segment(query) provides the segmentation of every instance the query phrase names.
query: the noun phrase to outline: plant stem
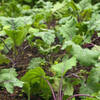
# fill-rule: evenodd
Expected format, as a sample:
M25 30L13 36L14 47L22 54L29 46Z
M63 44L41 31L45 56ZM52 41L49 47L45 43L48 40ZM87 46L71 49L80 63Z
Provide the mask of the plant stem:
M94 38L96 39L90 42L92 43L98 39L100 38L100 37L96 37L98 38Z
M92 43L89 43L94 47L95 47L98 52L100 52L98 48Z
M62 91L61 93L62 85L63 76L62 74L60 85L60 100L62 100Z
M11 58L7 57L5 58L9 59L12 63L13 65L10 71L8 72L12 72L11 71L15 66L16 64Z
M88 97L95 98L95 97L89 95L83 94L75 94L77 95L73 95L66 100L71 100L72 98L80 96L84 96Z
M17 51L15 39L14 33L13 33L14 45L14 53L16 59ZM12 29L15 30L14 25L14 21L12 17Z
M42 77L40 78L42 78L47 81L47 82L50 87L54 100L56 100L56 98L52 87L50 83L46 78Z
M62 75L60 83L60 100L62 100L62 86L63 74L65 66L65 63L62 70Z
M17 57L16 55L15 62L17 62L22 53L22 52L24 49L24 41L20 47L19 46ZM23 48L22 49L22 47L23 47Z
M2 1L1 5L4 6L4 0L2 0Z
M29 47L30 47L32 46L28 45L24 47L24 50Z
M80 79L79 76L73 73L72 73L66 77L74 76L79 79Z
M7 49L9 51L10 51L8 47L2 39L0 39Z
M16 63L14 63L10 71L11 72L14 67L15 67Z
M62 94L62 99L64 95L64 93L66 90L67 86L65 86L65 87Z
M11 58L7 57L5 58L9 59L14 65L14 62Z
M9 79L8 81L4 81L0 82L1 83L7 82L11 82Z

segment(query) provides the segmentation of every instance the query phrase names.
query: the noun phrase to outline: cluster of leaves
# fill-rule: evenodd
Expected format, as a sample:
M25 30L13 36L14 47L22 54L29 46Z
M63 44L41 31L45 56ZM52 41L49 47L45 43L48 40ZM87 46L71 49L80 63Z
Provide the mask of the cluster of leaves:
M85 100L96 100L100 99L100 85L99 81L100 81L99 77L100 65L100 46L94 45L91 40L92 35L95 33L100 37L100 16L99 9L100 3L93 5L91 4L91 0L81 0L78 4L71 0L65 0L57 2L53 4L53 3L49 1L45 2L44 0L39 0L32 9L32 5L33 0L23 0L15 1L11 2L7 3L2 0L0 10L0 66L4 63L8 64L10 61L14 64L11 69L2 69L0 72L1 79L0 80L0 86L5 87L9 93L13 93L14 86L23 87L24 92L28 94L28 100L30 100L30 95L35 95L37 94L43 97L44 99L49 100L49 99L53 93L54 100L58 99L61 100L66 100L66 99L70 100L70 96L74 97L74 85L78 85L81 84L80 90L80 94L85 94L86 96L90 95L96 98L85 97L87 98L81 97ZM33 48L33 47L37 48L39 52L44 56L44 58L38 57L31 60L27 69L28 71L20 80L16 78L17 74L14 68L20 56L25 48L25 41ZM73 67L77 68L77 62L82 66L86 67L93 66L92 70L90 72L87 81L85 78L81 78L82 76L81 72L79 73L70 74L70 75L66 77L67 71L73 69ZM62 56L59 56L56 60L52 58L54 54L58 53L58 51L66 51L67 53ZM46 70L54 74L53 76L47 76L45 71L43 70L43 66L48 66L49 64L50 68ZM92 44L93 48L88 50L88 48L84 49L81 47L84 43L88 43ZM6 56L10 51L12 49L13 53L12 58L13 56L14 61ZM70 78L69 76L73 76L74 74L77 78ZM53 27L51 24L58 24ZM60 41L57 44L56 38ZM84 74L84 70L82 73ZM54 93L56 93L56 97ZM75 98L71 99L75 100ZM52 22L55 21L55 23Z

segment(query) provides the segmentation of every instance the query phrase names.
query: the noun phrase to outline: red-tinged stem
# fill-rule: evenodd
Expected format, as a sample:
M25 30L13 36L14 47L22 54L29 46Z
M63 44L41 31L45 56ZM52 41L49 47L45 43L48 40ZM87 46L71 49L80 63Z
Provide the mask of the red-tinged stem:
M10 71L11 73L11 70L15 67L16 63L11 59L12 58L6 57L7 58L11 61L13 65Z
M17 62L21 55L23 50L24 45L24 41L20 47L19 46L18 53L15 58L15 62Z
M100 52L96 46L92 43L88 43L91 44L86 47L95 47L97 51L99 51Z
M61 93L62 86L63 74L61 78L60 89L60 100L62 100L62 91Z
M13 64L15 63L11 58L7 57L5 58L9 59Z
M92 43L89 43L96 48L96 50L100 52L96 46Z
M65 63L62 70L62 75L60 83L60 100L62 100L62 86L63 74L65 66Z
M46 78L42 77L43 79L47 81L47 82L50 87L54 100L56 100L56 98L52 87L50 83Z
M15 67L16 63L14 63L10 71L11 72L14 67Z
M62 94L62 99L64 95L64 93L66 90L67 86L65 86L65 87Z
M7 49L9 51L10 51L8 47L2 39L0 39Z
M11 61L13 65L10 71L11 73L11 70L15 67L16 63L11 59L12 58L6 57L7 58Z
M25 48L24 46L24 50L29 47L31 46L29 45L28 44Z
M98 38L94 38L96 39L90 42L92 43L98 39L100 38L100 37L96 37Z
M71 100L72 98L80 96L84 96L88 97L95 98L95 97L89 95L83 94L77 94L75 95L74 95L68 98L67 100Z
M67 77L74 76L79 79L80 79L79 76L73 73L72 74L67 76Z
M4 81L0 82L1 83L8 82L12 82L10 80L8 81Z

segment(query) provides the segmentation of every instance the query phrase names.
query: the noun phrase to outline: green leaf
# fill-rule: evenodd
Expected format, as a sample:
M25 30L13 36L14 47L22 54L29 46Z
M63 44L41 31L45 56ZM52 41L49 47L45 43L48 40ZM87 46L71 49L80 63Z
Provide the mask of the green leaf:
M71 18L73 19L66 21L66 24L61 26L59 29L60 33L60 35L64 36L62 37L65 38L67 40L71 40L76 34L78 30L76 27L76 24L77 22L75 18Z
M62 76L62 71L64 66L64 70L63 74L64 76L66 72L74 66L76 66L76 64L77 62L75 57L73 57L65 61L52 66L51 69L53 69L57 76Z
M88 66L92 64L95 64L97 61L100 54L99 52L87 49L83 49L78 45L77 45L71 41L66 41L62 47L61 49L63 49L61 50L67 49L71 51L70 52L73 56L77 57L76 58L80 63L81 64L84 66ZM69 49L69 48L70 48L71 49ZM80 55L81 55L81 56L80 57Z
M47 77L45 72L44 71L41 67L36 67L36 68L29 70L21 79L22 81L27 82L30 84L31 88L31 92L34 94L39 93L39 95L41 90L42 96L43 96L47 98L49 98L51 95L51 91L49 86L46 81L46 80L43 79L46 78L47 79L49 77Z
M10 52L8 51L11 50L12 45L13 43L12 44L12 39L9 37L4 40L4 41L7 46L7 47L3 44L5 43L1 43L1 46L3 46L3 51L6 53ZM9 50L7 48L8 46Z
M39 32L39 29L34 28L30 27L28 33L32 34L35 33Z
M99 91L100 89L100 82L99 84L100 80L100 72L99 74L100 70L100 66L99 66L95 68L92 68L92 69L89 76L88 77L86 84L87 85L83 84L82 85L80 89L80 93L85 94L86 94L90 95Z
M9 59L7 59L5 55L0 54L0 64L6 63L6 64L10 62Z
M100 31L100 14L96 13L95 13L91 15L93 16L92 17L88 25L89 30L91 30Z
M5 49L4 48L1 42L0 47L0 53L1 51L1 50Z
M34 58L30 61L28 69L32 69L36 67L39 67L41 63L45 63L45 59L43 59L39 57L38 58Z
M31 0L24 0L25 2L30 3L33 1Z
M40 50L41 46L43 48L48 48L48 46L44 41L40 39L36 39L34 43L32 44L35 46L39 48Z
M76 2L70 1L69 4L73 9L74 11L78 11L79 9L77 5L74 3Z
M94 51L100 52L100 46L96 45L91 49Z
M100 33L97 33L98 37L100 37Z
M16 77L17 76L17 73L16 73L15 69L12 69L12 70L11 69L3 69L0 71L0 76L1 78L0 78L0 82L3 82L3 83L0 83L0 86L5 87L7 89L8 92L13 93L14 90L14 86L22 87L23 86L23 82L19 81ZM9 81L9 82L3 82L3 81ZM10 71L11 70L11 71Z
M13 29L13 26L15 30L16 29L19 27L23 27L27 25L31 25L32 23L32 18L30 17L25 17L27 16L23 17L20 17L14 18L0 17L0 20L3 26L10 26L11 30Z
M38 49L44 54L53 53L51 52L57 53L60 47L60 45L55 45L57 46L48 47L50 48L45 49L41 47Z
M66 87L67 85L66 91L65 89L64 95L73 95L73 91L74 91L73 85L69 82L67 82Z
M79 44L82 43L83 39L82 36L78 35L76 35L76 36L72 38L72 40L75 44Z
M30 6L28 5L23 5L22 8L22 10L30 10Z
M23 85L23 89L26 94L27 92L28 100L30 100L30 89L31 91L30 84L27 82L26 81Z
M72 46L75 45L72 41L65 41L61 49L62 50L66 49L67 50L66 48L69 47L71 47L72 50Z
M41 78L44 77L46 76L44 75L46 75L44 71L41 67L37 67L35 68L30 70L22 77L22 81L30 83L32 82L32 83L36 82L41 81L41 82L45 80Z
M68 22L71 18L71 16L67 17L65 17L60 19L59 22L60 26L62 24L65 24L67 20Z
M0 31L0 37L3 36L7 35L6 34L5 31Z
M40 37L41 37L46 44L51 45L52 42L53 44L55 37L54 33L53 35L54 31L55 30L47 30L49 31L45 32L34 33L35 36Z
M92 11L92 9L86 9L81 13L81 17L82 17L84 21L86 21L90 20Z
M92 4L91 6L91 0L81 0L79 3L80 9L82 10L91 8Z
M34 15L33 18L34 18L33 25L35 28L43 28L40 26L44 24L42 23L41 25L41 20L42 22L44 18L43 15L38 13L39 14ZM45 25L44 27L46 27Z
M97 64L96 62L95 67L100 67L100 62L98 63Z
M88 32L87 24L89 23L87 23L83 21L84 22L78 22L76 25L79 30L78 29L78 34L80 34L82 36L86 35L88 33L87 30Z
M56 18L60 18L64 16L65 15L69 16L67 15L69 15L68 9L69 11L69 6L68 1L64 1L61 3L57 2L54 6L52 10L52 16L53 14Z
M13 43L13 45L20 46L25 39L25 38L27 34L27 29L26 28L22 28L19 30L5 30L6 34L12 39Z

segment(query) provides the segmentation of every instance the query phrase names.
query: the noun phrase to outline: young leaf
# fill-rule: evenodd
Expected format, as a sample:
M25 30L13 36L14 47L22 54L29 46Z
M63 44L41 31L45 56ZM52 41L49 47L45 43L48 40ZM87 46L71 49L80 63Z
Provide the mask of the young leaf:
M96 93L94 93L91 95L94 97L96 98L85 97L87 98L81 100L100 100L100 91Z
M82 17L84 21L88 21L91 17L92 9L86 9L81 13L81 17Z
M51 69L53 69L57 76L62 76L62 71L64 66L64 70L63 74L64 76L66 72L74 66L76 66L76 64L77 62L75 57L73 57L65 61L52 66Z
M54 33L53 35L54 31L55 30L47 30L49 31L45 32L34 33L35 36L40 37L43 39L46 44L51 45L52 42L53 44L55 37Z
M60 45L55 45L57 46L48 47L50 48L45 49L41 47L38 49L44 54L46 54L54 52L57 53L60 47Z
M76 36L72 38L72 41L76 44L80 44L83 40L82 36L78 35L76 35Z
M30 27L32 28L29 28L28 33L32 34L35 33L39 32L39 29L34 28Z
M77 45L71 41L66 41L62 47L61 49L63 50L66 49L67 50L68 48L68 51L70 47L70 52L73 56L77 57L76 58L80 63L81 64L84 66L88 66L92 64L95 64L97 61L100 54L99 52L87 49L83 49L78 45ZM81 55L81 56L80 57L80 55Z
M35 68L30 70L22 77L22 81L30 83L32 82L36 82L41 81L41 82L45 80L41 77L45 77L45 75L46 75L44 71L41 67L37 67Z
M32 69L36 67L39 67L41 63L45 63L45 59L43 59L39 57L38 58L34 58L30 61L28 69Z
M30 84L27 82L26 81L23 85L23 89L26 94L27 92L28 100L30 100L30 89L31 91Z
M0 54L0 64L6 63L6 64L10 62L9 59L7 59L5 55Z
M26 36L27 32L27 29L25 28L21 28L21 30L5 30L6 34L12 39L13 43L13 45L20 46L24 40Z
M96 13L95 13L91 15L93 16L92 17L88 25L89 30L91 30L100 31L100 14Z
M77 5L74 3L76 2L70 1L69 4L71 8L73 8L74 11L78 11L79 9Z
M64 16L65 15L67 15L68 17L69 11L68 13L69 7L68 9L69 6L68 1L64 1L61 3L57 2L54 6L52 10L52 16L53 14L56 18L60 18Z
M14 26L14 29L18 29L16 28L21 27L23 26L24 28L24 26L32 24L32 18L30 17L25 17L27 16L24 17L12 18L0 17L0 20L3 26L10 26L11 30L12 30Z
M67 85L66 92L65 90L64 95L73 95L73 91L74 91L73 85L69 82L67 82L66 87Z
M71 40L76 34L78 30L76 27L76 24L77 22L75 18L71 18L73 19L66 21L66 24L61 26L59 29L60 33L60 35L64 36L62 37L65 38L67 40Z
M33 94L40 93L40 90L43 96L44 94L44 97L49 98L51 94L51 91L49 86L46 81L46 80L43 79L46 78L47 79L46 73L44 71L41 67L36 67L36 68L29 70L21 79L22 81L27 82L29 83L31 87L31 91Z
M82 10L91 8L92 4L91 6L91 0L81 0L79 3L79 5L81 9Z
M100 89L100 82L99 84L100 80L99 76L100 78L100 72L99 74L100 70L100 66L97 67L92 69L89 76L88 77L86 84L87 85L83 84L82 85L80 89L80 93L85 94L86 94L90 95L99 91Z
M0 83L0 87L1 86L6 88L8 92L13 93L14 89L14 86L22 87L23 86L23 82L20 81L16 78L17 74L15 70L16 69L11 69L13 70L9 69L3 69L0 71L0 75L1 79L0 77L0 82L2 82L4 83ZM6 82L7 80L9 82ZM11 72L9 71L11 70ZM5 82L3 82L4 80Z
M5 53L8 53L9 52L9 50L11 50L11 48L13 43L12 43L12 39L10 37L6 38L4 41L7 46L7 47L4 44L4 43L2 43L0 45L3 46L3 50ZM8 47L8 49L7 48ZM10 49L8 50L8 49Z

